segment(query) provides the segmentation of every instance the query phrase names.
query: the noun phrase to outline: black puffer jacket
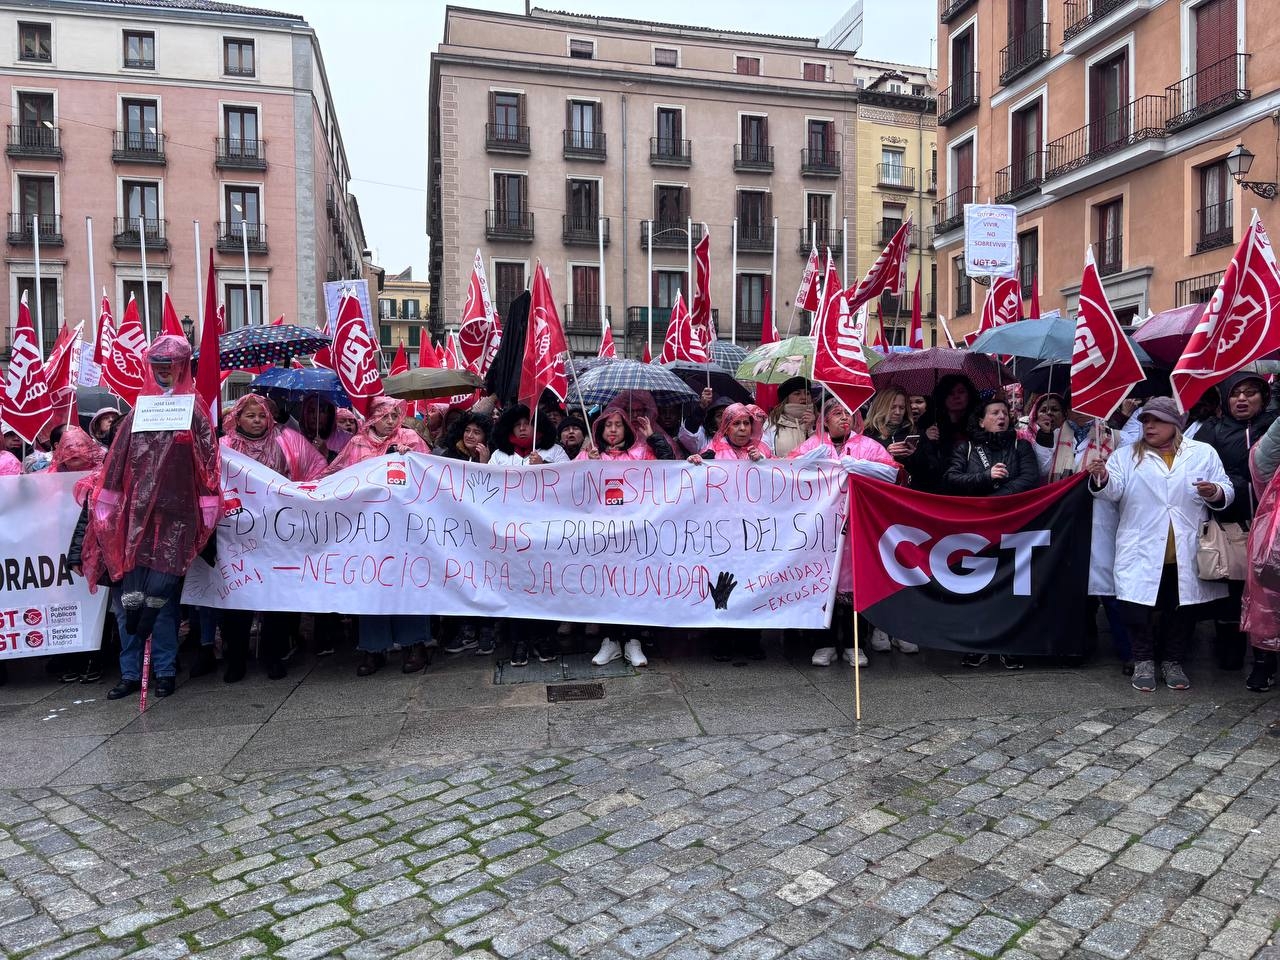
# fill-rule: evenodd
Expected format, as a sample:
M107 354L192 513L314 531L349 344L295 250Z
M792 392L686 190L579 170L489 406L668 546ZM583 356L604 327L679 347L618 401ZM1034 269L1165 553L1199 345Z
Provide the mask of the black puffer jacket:
M1263 407L1260 413L1249 421L1241 421L1227 413L1207 421L1196 434L1194 440L1211 445L1218 454L1235 490L1235 501L1214 516L1222 522L1241 523L1248 527L1257 507L1250 476L1249 451L1280 415L1267 409L1270 389L1255 373L1238 373L1225 380L1221 387L1224 410L1231 391L1244 380L1251 379L1263 383Z
M1029 491L1040 485L1040 472L1035 452L1028 442L1017 437L1016 431L1011 429L996 433L979 430L971 431L971 440L957 443L953 449L945 477L945 492L953 495L970 496L1007 495ZM989 469L997 463L1003 463L1008 469L1008 477L1002 480L991 480Z

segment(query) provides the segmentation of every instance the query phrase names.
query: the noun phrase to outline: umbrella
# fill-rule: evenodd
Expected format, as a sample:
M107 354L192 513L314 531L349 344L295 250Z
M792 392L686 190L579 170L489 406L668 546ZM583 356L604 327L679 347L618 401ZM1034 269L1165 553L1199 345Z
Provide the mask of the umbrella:
M741 363L747 356L746 349L730 341L716 339L711 342L711 356L712 362L730 373L738 369Z
M1207 308L1207 303L1198 303L1175 308L1153 315L1140 326L1133 337L1135 342L1142 345L1150 356L1160 363L1171 366L1177 363L1187 343Z
M219 365L222 370L242 370L288 362L297 356L313 353L332 344L330 337L322 331L290 324L275 325L255 325L245 326L219 337Z
M262 373L250 383L250 389L254 392L282 400L289 404L300 403L306 396L318 396L337 407L352 407L351 400L342 386L337 373L330 369L321 367L301 368L272 367Z
M812 377L813 359L816 340L811 336L797 336L760 346L749 352L738 366L736 376L737 380L757 383L780 384L795 376Z
M1047 360L1070 360L1073 356L1076 325L1075 319L1057 318L1029 319L1003 325L985 332L977 338L969 348L971 352ZM1152 359L1141 346L1131 341L1139 363L1152 364Z
M1071 362L1066 361L1045 360L1019 376L1020 381L1026 394L1034 394L1053 392L1070 397ZM1168 371L1157 369L1152 365L1144 363L1144 369L1147 379L1134 387L1131 395L1140 398L1158 395L1167 395L1169 391Z
M683 361L677 361L661 365L674 374L694 391L699 392L709 385L717 397L727 397L736 402L753 403L752 392L740 383L726 370L714 365L709 368L706 364ZM747 355L744 349L743 356Z
M409 400L426 400L470 393L485 386L484 380L469 370L432 368L418 368L383 379L384 392L391 397Z
M570 381L570 400L578 399L577 394L580 388L582 405L588 407L595 405L604 406L625 390L642 390L651 393L656 404L662 406L687 403L697 400L697 394L666 367L629 360L614 360L595 366L579 378L576 385ZM705 380L705 367L698 366Z
M123 414L128 412L131 408L125 401L101 387L85 387L81 386L76 388L77 406L79 413L80 427L87 430L92 419L98 410L106 408L114 408Z
M963 374L980 390L996 388L1005 383L1014 382L1016 378L1010 370L987 355L968 350L935 347L906 353L894 353L876 365L872 378L876 387L899 386L912 395L929 395L942 377L949 374Z

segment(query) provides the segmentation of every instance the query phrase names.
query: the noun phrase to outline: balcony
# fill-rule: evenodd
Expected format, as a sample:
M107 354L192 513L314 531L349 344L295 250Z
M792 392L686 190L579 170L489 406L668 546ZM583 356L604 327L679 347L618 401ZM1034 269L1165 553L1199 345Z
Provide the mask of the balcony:
M691 141L671 138L650 137L650 164L656 166L691 167Z
M774 149L771 145L759 143L740 143L735 145L734 152L734 170L738 172L772 172L774 165Z
M333 256L328 258L326 276L327 282L333 282L339 280L340 276L337 261Z
M915 169L892 163L878 163L877 168L877 183L880 188L910 191L915 191Z
M60 143L60 127L43 124L9 124L6 154L13 157L41 159L60 159L64 156Z
M246 242L249 254L266 254L268 250L266 224L245 221L227 222L218 221L216 225L217 236L216 245L218 252L234 254L242 253Z
M872 245L882 248L887 245L894 237L904 221L897 219L883 219L877 222L872 239ZM914 249L920 246L921 233L919 228L914 225L908 235L909 247Z
M594 130L566 129L563 133L563 158L568 159L576 159L594 161L602 161L606 159L606 135L602 132Z
M935 236L962 226L964 221L964 205L977 202L977 185L972 185L959 189L954 193L942 198L934 204L934 232Z
M566 245L582 245L596 247L602 243L607 247L610 242L610 218L599 218L595 216L581 216L565 214L562 217L562 242Z
M486 209L486 221L485 228L486 238L490 240L502 240L530 242L534 239L534 213L528 210L499 208Z
M649 248L650 227L652 226L652 249L686 249L690 242L696 244L703 236L703 225L697 221L692 222L692 238L688 234L686 220L672 221L643 221L640 225L640 244L642 251Z
M36 238L35 215L10 214L7 242L12 245L33 245ZM41 246L62 246L64 242L61 227L61 215L39 215L38 239Z
M116 130L113 134L113 147L111 156L112 162L121 163L166 164L165 135L157 133L127 130Z
M1039 192L1044 179L1044 172L1048 154L1044 151L1037 151L996 172L996 193L995 202L999 204L1011 204L1022 198Z
M1177 281L1175 285L1175 307L1208 302L1224 277L1225 271L1215 272Z
M146 219L142 221L142 228L139 227L139 218L122 218L118 217L114 219L113 240L113 247L117 249L141 249L144 241L146 250L163 250L168 248L167 231L167 221L160 219Z
M265 154L265 141L253 139L227 138L216 138L216 148L215 167L222 169L243 169L264 170L267 166Z
M1096 242L1097 252L1097 268L1100 277L1111 276L1122 271L1122 234L1117 233L1107 237L1099 237Z
M944 126L954 121L977 107L980 99L980 72L974 72L961 75L953 79L953 84L938 95L938 125Z
M1063 51L1068 54L1077 55L1096 46L1101 40L1116 34L1139 19L1164 0L1066 0L1064 6Z
M843 238L841 229L819 227L814 229L806 228L800 228L797 250L800 255L807 257L811 251L812 247L816 245L820 260L824 262L828 251L835 257L843 252Z
M1064 176L1135 145L1146 143L1152 147L1126 164L1107 163L1104 178L1109 179L1127 171L1145 161L1147 153L1162 152L1166 132L1167 100L1162 96L1148 95L1137 99L1048 144L1044 180L1050 181Z
M1193 251L1197 254L1224 247L1232 246L1234 242L1232 206L1230 201L1201 207L1197 212L1198 238Z
M841 172L841 163L840 152L825 147L801 149L801 176L828 177L838 177Z
M1001 52L1001 66L1000 83L1004 86L1049 58L1049 22L1042 22L1034 25L1019 36L1010 38L1010 42Z
M591 302L562 305L562 316L565 332L572 334L602 334L601 308L600 304ZM611 307L606 304L604 311L606 322L611 322L612 318Z
M647 307L628 307L626 313L625 336L629 339L643 341L648 337L649 329L648 317L649 311ZM660 310L654 313L655 327L654 333L660 339L664 336L668 320L664 318L659 322Z
M764 316L763 307L751 308L739 305L737 309L734 328L732 332L737 340L757 341L762 337Z
M526 125L499 123L485 123L485 148L487 152L518 155L530 155L530 128Z
M925 189L926 192L936 194L937 190L937 172L936 168L932 168L927 173L927 183Z
M763 222L746 225L740 221L738 226L737 247L739 253L771 253L773 249L775 232L772 222Z
M335 187L333 183L328 183L326 189L326 213L331 222L337 223L338 211Z
M1250 54L1235 54L1165 88L1168 107L1167 129L1171 132L1186 128L1251 99L1251 90L1247 87L1245 73Z
M939 15L939 21L944 24L949 23L970 7L976 3L976 0L945 0Z

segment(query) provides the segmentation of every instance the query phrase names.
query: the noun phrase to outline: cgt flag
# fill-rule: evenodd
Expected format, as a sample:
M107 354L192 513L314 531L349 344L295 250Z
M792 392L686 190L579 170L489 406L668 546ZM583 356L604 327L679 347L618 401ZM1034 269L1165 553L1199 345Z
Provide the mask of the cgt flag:
M1080 291L1070 378L1072 410L1105 420L1109 418L1132 388L1145 379L1145 374L1106 297L1095 263L1091 247L1088 247Z
M1078 599L1087 593L1091 530L1091 499L1083 473L1066 480L1025 493L1002 497L962 498L926 494L856 475L851 476L850 544L855 608L890 635L930 647L967 653L1054 656L1078 655L1084 652L1085 606Z

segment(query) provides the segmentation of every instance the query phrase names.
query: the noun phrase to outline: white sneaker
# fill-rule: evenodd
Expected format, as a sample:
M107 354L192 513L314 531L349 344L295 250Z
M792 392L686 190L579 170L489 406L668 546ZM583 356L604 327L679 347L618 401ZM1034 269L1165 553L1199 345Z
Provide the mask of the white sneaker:
M870 640L871 649L878 652L887 652L891 650L891 640L888 634L883 630L879 628L874 628Z
M868 658L860 646L857 650L857 666L864 667L868 666ZM850 665L854 664L854 648L846 648L842 654L842 658Z
M894 637L891 642L901 652L905 654L914 654L918 653L920 648L917 644Z
M636 639L631 639L626 642L624 652L625 658L629 664L635 667L643 667L648 665L648 661L642 650L641 642Z
M829 666L835 661L837 654L836 648L832 647L824 647L816 650L812 656L811 663L817 666Z
M622 657L622 651L618 643L606 637L602 642L599 650L596 655L592 658L592 664L599 666L604 666Z

